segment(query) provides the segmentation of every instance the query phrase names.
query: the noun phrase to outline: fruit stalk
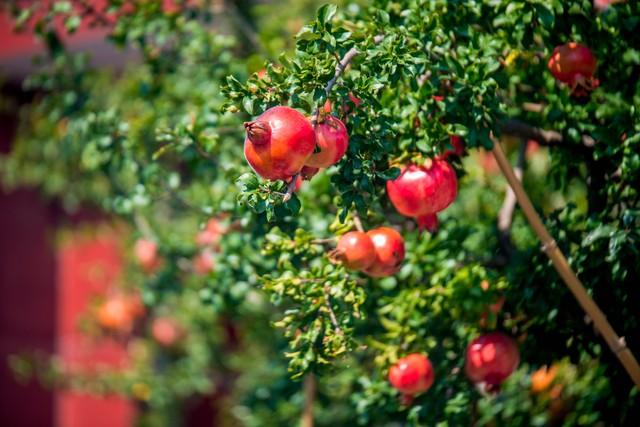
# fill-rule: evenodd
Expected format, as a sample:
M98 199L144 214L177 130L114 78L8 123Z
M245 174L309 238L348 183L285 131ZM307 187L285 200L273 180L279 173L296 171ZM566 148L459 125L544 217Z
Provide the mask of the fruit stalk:
M588 293L569 265L564 255L542 222L520 182L517 178L498 140L492 136L493 144L493 154L503 174L511 187L522 210L530 225L542 243L542 249L551 260L556 270L588 316L592 319L596 328L604 337L609 347L618 358L635 384L640 390L640 366L633 354L627 346L624 337L619 337L601 310Z

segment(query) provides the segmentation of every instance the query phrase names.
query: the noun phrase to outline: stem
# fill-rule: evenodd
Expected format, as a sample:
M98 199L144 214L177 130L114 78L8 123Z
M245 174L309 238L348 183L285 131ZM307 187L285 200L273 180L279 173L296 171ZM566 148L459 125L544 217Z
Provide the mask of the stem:
M291 180L287 186L287 189L283 196L283 202L286 202L285 203L291 199L292 195L295 190L296 184L299 174L300 173L298 173L293 176Z
M588 316L592 319L597 330L604 338L607 344L620 361L636 386L640 390L640 366L632 353L627 346L624 337L619 337L607 320L605 316L598 306L589 295L586 290L569 265L564 255L557 245L555 241L543 224L522 185L517 178L506 157L498 140L492 136L493 144L493 153L500 168L514 192L524 214L532 228L542 243L542 249L551 260L556 270Z
M314 427L313 411L316 395L316 379L314 374L310 373L305 377L303 386L305 399L305 403L303 412L301 420L301 427Z
M361 232L364 232L364 229L361 220L357 211L354 211L352 215L354 224L357 230Z
M507 185L505 197L501 208L498 215L497 227L499 233L498 237L501 249L507 258L511 258L514 250L510 234L516 203L516 197L511 187ZM514 174L519 181L522 181L526 150L528 143L524 139L520 146L516 166L514 169Z
M337 318L333 309L331 306L329 290L326 285L323 290L324 294L324 301L325 305L328 310L331 322L335 329L337 334L344 335L344 333L340 327Z

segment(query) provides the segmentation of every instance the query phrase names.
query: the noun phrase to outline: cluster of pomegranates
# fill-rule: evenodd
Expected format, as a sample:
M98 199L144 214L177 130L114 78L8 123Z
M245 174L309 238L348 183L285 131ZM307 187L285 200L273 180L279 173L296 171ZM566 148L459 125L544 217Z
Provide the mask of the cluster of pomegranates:
M483 385L486 390L494 390L515 371L519 363L519 352L516 344L513 339L499 332L492 332L474 339L467 347L465 359L465 372L468 378L474 383ZM425 355L418 353L413 353L401 359L389 369L388 378L391 385L404 395L411 396L427 391L434 384L435 376L432 362Z
M367 232L361 231L352 231L341 236L336 249L331 256L342 262L348 269L361 271L372 277L384 277L392 275L399 271L405 256L404 238L395 229L388 227L380 227Z
M345 125L340 119L325 112L326 107L315 117L316 123L312 124L313 119L308 118L296 110L285 106L277 106L269 109L253 121L245 123L246 136L244 146L244 154L252 169L261 177L270 180L282 180L288 182L295 176L301 175L308 180L321 168L326 168L338 162L347 151L349 139Z
M571 89L571 94L575 96L585 96L599 86L599 81L594 76L597 66L597 60L588 47L578 43L570 42L563 45L557 46L552 53L547 65L550 71L557 81L567 84Z

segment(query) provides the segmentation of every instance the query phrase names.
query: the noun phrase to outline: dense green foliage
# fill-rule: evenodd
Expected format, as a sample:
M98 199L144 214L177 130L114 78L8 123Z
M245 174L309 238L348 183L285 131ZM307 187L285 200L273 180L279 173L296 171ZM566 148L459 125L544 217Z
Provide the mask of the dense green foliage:
M49 16L16 11L27 26L35 20L51 51L42 70L24 84L37 95L21 112L19 139L11 156L0 158L0 171L4 185L37 185L47 195L61 199L69 210L90 203L129 222L134 230L129 243L140 236L157 242L163 262L158 271L144 275L133 261L127 273L127 286L140 290L150 315L174 313L189 335L179 352L168 352L144 334L133 345L134 370L77 383L78 387L116 390L148 405L147 422L164 425L190 394L222 391L229 425L295 425L303 408L302 378L317 378L316 421L318 425L562 425L631 425L640 418L637 391L551 266L518 211L506 245L495 225L505 190L504 180L492 173L485 149L492 147L491 133L500 136L508 119L559 132L563 138L527 157L523 182L571 264L635 355L640 353L637 336L640 272L639 198L640 164L640 3L628 1L598 14L590 1L422 0L355 2L340 8L327 4L303 27L298 14L311 14L313 2L277 2L250 10L265 16L256 18L239 2L178 2L168 11L157 2L110 0L104 16L112 43L138 49L142 59L119 73L92 69L86 57L65 51L49 21L57 13L72 31L82 19L98 23L103 21L65 1L54 2ZM351 145L340 163L316 176L287 202L282 201L286 183L261 181L251 171L242 154L243 122L275 105L287 104L311 115L329 98L348 127ZM469 152L453 161L460 178L458 200L440 216L441 228L433 234L418 231L413 221L398 215L386 196L385 181L397 177L400 163L444 153L452 133L463 137ZM333 263L327 254L337 236L351 229L358 214L367 230L382 225L396 225L406 240L407 256L401 270L390 278L372 279ZM522 365L495 395L476 390L463 374L465 348L473 338L488 330L501 330L518 339ZM577 99L547 71L546 60L555 46L572 40L587 44L598 58L600 86L587 98ZM437 375L433 387L406 406L386 380L388 366L411 351L428 354ZM190 260L200 252L193 238L210 217L217 217L226 228L215 251L215 269L204 275L194 274ZM560 360L555 387L538 394L530 392L530 372ZM328 94L326 90L339 61L353 47L359 52ZM506 302L498 314L486 311L502 295ZM503 138L513 155L524 140ZM348 94L362 101L357 107ZM265 76L254 73L265 66Z

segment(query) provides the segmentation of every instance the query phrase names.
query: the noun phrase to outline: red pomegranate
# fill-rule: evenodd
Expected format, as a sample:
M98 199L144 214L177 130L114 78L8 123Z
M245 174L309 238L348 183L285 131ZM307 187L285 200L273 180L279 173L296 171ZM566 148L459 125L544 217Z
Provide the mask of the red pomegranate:
M474 339L467 348L465 366L465 370L468 377L474 382L483 382L492 387L499 385L514 372L519 363L519 352L516 344L513 339L499 332L493 332Z
M313 128L305 116L290 107L278 106L269 109L255 120L244 124L247 134L244 147L244 154L249 164L257 174L266 179L273 180L287 180L301 170L309 156L313 153L315 146L315 134Z
M621 3L627 0L594 0L593 3L595 8L600 12L602 12L606 10L611 6L617 3Z
M204 229L196 235L196 243L200 246L212 246L216 247L218 244L220 239L226 230L219 220L215 218L210 218L207 222Z
M198 275L204 275L214 270L215 266L215 260L213 252L210 250L204 249L194 257L192 262L194 272Z
M372 277L383 277L395 274L400 268L405 256L405 247L403 237L394 229L387 227L380 227L365 233L372 239L376 254L376 258L374 262L368 269L364 270L366 274Z
M593 77L597 66L597 61L588 47L574 42L570 42L556 47L553 52L548 62L548 68L556 80L568 84L571 88L573 94L580 95L587 93L596 88L599 84L598 80Z
M98 323L104 328L113 332L128 333L132 331L135 318L135 314L130 300L125 295L113 295L106 300L98 309L97 314Z
M462 156L465 147L464 142L460 136L454 135L450 135L450 143L452 147L453 145L453 150L447 150L443 153L442 158L446 160L446 159L452 155L458 156L458 157Z
M341 237L337 246L338 257L348 269L357 270L363 270L369 268L376 260L376 250L370 236L366 233L359 231L352 231L345 234Z
M318 168L325 168L333 165L341 159L347 150L349 141L347 130L343 122L339 119L330 115L325 115L318 123L315 129L316 143L319 151L312 154L307 160L305 164L308 166Z
M154 272L160 267L161 261L158 255L158 251L157 244L151 240L145 238L136 240L134 247L134 254L138 263L146 273L150 273Z
M434 373L432 365L430 361L426 356L417 353L413 353L399 360L395 365L390 368L388 376L391 385L402 393L408 395L413 395L427 391L432 385L434 381Z
M421 166L410 164L403 167L398 178L387 182L387 193L393 205L400 214L418 219L441 211L448 207L455 199L457 194L457 180L455 172L446 160L436 158L428 161L425 165Z
M165 347L171 347L177 344L184 336L184 330L173 317L165 316L154 319L151 332L154 339L159 344Z

